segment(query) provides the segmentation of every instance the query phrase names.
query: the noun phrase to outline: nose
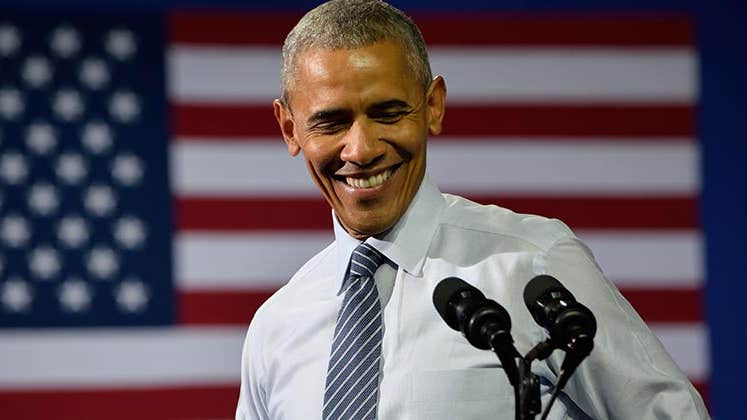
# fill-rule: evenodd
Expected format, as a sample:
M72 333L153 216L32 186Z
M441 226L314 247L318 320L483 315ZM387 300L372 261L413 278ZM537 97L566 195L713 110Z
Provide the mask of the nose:
M345 162L349 162L361 167L369 166L374 164L379 161L384 154L386 149L386 144L378 136L373 127L365 122L355 121L345 135L343 148L339 157Z

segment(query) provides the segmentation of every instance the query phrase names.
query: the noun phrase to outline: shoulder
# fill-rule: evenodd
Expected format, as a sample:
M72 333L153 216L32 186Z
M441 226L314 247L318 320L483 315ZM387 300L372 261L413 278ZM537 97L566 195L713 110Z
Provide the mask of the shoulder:
M446 206L442 216L440 230L445 231L453 231L460 232L459 236L472 239L481 238L500 239L504 242L514 242L518 245L534 248L539 251L547 251L555 244L562 240L576 238L571 229L560 220L548 218L542 216L517 213L505 208L494 205L485 205L477 203L456 195L444 194Z

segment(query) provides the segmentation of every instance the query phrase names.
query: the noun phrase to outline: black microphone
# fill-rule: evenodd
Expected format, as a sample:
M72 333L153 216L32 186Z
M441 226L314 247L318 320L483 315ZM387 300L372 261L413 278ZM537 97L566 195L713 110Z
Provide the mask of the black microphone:
M452 277L442 280L434 289L433 302L436 309L444 321L454 330L461 331L470 344L480 349L487 350L492 349L498 356L501 361L510 383L515 386L518 382L518 374L515 357L521 357L513 345L513 340L510 334L511 322L508 312L498 303L485 297L477 288L456 277Z
M566 352L566 357L561 368L561 374L556 387L559 389L563 387L573 372L580 363L593 349L593 340L597 327L596 319L591 311L587 307L576 301L575 297L554 277L547 275L540 275L533 278L526 286L523 293L524 301L534 320L548 331L550 335L550 344L555 348L560 348Z
M587 307L577 302L574 296L554 277L547 275L540 275L533 278L525 287L523 295L525 304L536 322L549 331L551 339L558 348L574 352L590 352L593 345L593 338L596 332L597 326L595 317Z

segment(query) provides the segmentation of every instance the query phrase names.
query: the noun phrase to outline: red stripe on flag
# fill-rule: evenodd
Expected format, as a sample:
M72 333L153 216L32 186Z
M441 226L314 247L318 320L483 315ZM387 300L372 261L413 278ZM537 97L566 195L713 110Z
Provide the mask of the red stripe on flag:
M646 229L687 229L699 226L699 213L696 199L686 196L637 198L639 197L589 197L564 195L562 196L526 197L474 196L466 195L472 200L481 203L498 205L520 213L535 214L559 219L573 228Z
M571 136L670 137L694 137L694 110L692 106L675 104L666 105L626 104L560 105L514 104L495 104L493 105L467 105L447 106L443 127L443 134L455 136L534 136Z
M710 392L709 394L710 387L710 383L703 380L700 381L691 379L692 383L703 399L710 413L711 409Z
M662 197L640 198L610 197L529 197L467 196L478 202L488 204L497 204L517 212L541 215L560 219L573 228L646 229L688 229L698 226L698 205L693 197ZM331 226L330 208L324 199L304 198L256 198L180 197L175 200L177 226L179 230L202 231L281 230L329 230Z
M327 230L332 227L330 206L322 199L316 199L290 198L286 199L266 198L257 199L251 198L217 198L181 197L176 200L176 218L178 230L238 231L243 230Z
M580 138L605 136L616 137L679 137L689 138L694 137L694 107L687 105L609 104L575 105L504 104L485 104L481 105L448 105L442 134L452 136L474 136L494 141L497 136L572 136ZM236 139L251 141L253 136L270 136L279 138L280 132L270 104L262 105L239 104L233 105L191 104L175 104L172 108L173 126L177 136L194 136L219 137L223 140Z
M238 398L238 384L172 387L159 387L131 389L107 389L102 387L72 390L68 389L17 391L0 391L0 403L3 418L16 420L35 419L75 420L86 419L130 420L135 419L180 419L233 418Z
M275 291L269 290L225 290L223 291L187 291L179 293L180 308L179 313L180 323L194 325L202 325L206 324L215 325L247 325L258 308ZM702 301L702 292L698 289L648 289L644 290L628 289L621 289L623 294L646 322L699 322L703 320Z
M683 15L637 14L590 14L560 15L556 14L534 15L483 13L479 15L453 12L448 14L413 15L413 18L420 28L428 45L459 45L546 46L689 46L694 44L694 27L692 19ZM294 13L268 13L248 12L214 13L202 11L196 12L183 11L171 14L169 21L170 42L189 44L212 44L227 45L262 44L281 45L286 35L302 15Z
M168 18L169 41L173 43L208 45L268 44L280 47L286 36L301 17L301 13L240 12L242 11L218 12L201 10L199 11L186 11L172 12Z
M241 137L245 139L252 136L271 136L280 139L280 130L273 113L272 104L268 103L264 105L227 105L175 104L172 108L172 126L177 136L198 136L219 137L227 140L231 138Z
M701 289L626 289L621 290L622 294L631 304L645 321L650 322L688 322L703 321L703 297Z
M221 324L236 324L248 326L258 308L276 291L255 289L250 291L191 291L178 293L178 318L180 324L189 324L193 325L202 324L216 325Z
M555 46L603 46L607 45L628 46L688 46L694 44L694 27L692 19L686 16L666 15L595 15L591 14L583 15L538 14L528 15L501 15L481 14L481 16L449 13L419 17L415 16L414 20L419 26L428 45L458 45Z

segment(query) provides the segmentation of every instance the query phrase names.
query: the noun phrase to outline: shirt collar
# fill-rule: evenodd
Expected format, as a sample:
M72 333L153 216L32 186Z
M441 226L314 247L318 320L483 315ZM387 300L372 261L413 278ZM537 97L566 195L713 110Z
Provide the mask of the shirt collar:
M439 216L445 206L445 201L437 187L431 182L426 174L416 194L405 213L390 231L381 238L370 237L366 241L391 261L413 276L420 277L428 248L439 223ZM352 252L361 242L348 234L339 222L333 212L333 222L337 253L336 272L336 277L341 285L344 279Z

